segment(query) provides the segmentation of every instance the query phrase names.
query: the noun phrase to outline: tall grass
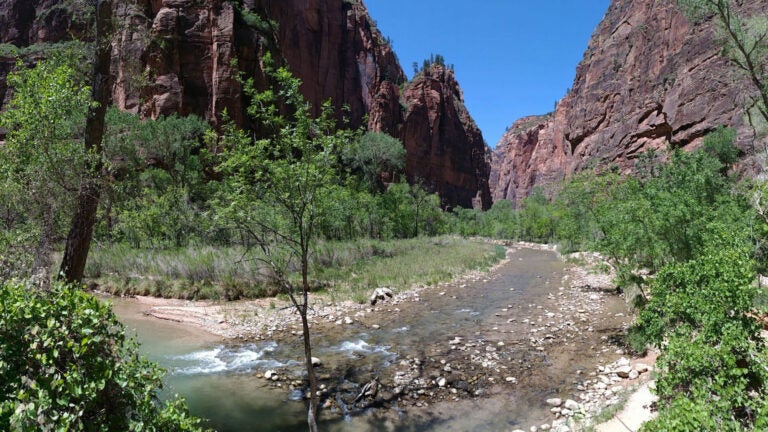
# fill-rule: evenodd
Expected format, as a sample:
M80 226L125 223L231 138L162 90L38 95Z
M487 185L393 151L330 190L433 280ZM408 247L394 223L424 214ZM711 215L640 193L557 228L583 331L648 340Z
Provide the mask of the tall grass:
M208 246L163 250L134 249L124 245L95 248L89 259L85 276L102 290L121 295L150 295L162 297L197 299L223 299L228 300L274 296L279 290L270 283L269 272L253 253L237 247L219 248ZM486 268L504 257L504 248L477 240L471 240L454 237L438 237L388 241L362 240L347 242L322 242L317 245L312 256L311 274L312 286L331 295L337 301L345 300L364 301L371 289L385 285L396 290L406 289L416 284L435 284L470 270Z
M406 289L419 284L434 285L471 270L487 268L504 257L506 251L503 247L476 240L471 240L455 237L440 237L436 238L422 238L381 242L375 242L362 251L376 251L363 259L346 261L344 266L315 267L315 277L328 282L335 297L363 302L374 288L384 286L392 288L396 291Z

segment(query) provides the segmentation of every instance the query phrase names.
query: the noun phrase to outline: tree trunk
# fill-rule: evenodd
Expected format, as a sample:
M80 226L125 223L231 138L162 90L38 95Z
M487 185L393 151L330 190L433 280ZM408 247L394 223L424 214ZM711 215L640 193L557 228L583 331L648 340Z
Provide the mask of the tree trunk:
M49 287L50 283L50 273L52 262L51 258L52 244L55 233L55 223L54 218L55 210L49 199L46 198L45 210L42 216L41 233L34 252L34 259L31 276L36 279L35 283L39 286L45 287Z
M307 315L307 307L305 303L303 314L301 314L303 334L305 353L306 365L308 374L308 378L310 386L310 393L308 413L308 424L310 432L317 432L317 414L319 399L317 395L317 382L313 364L312 363L311 345Z
M102 143L105 125L105 113L110 101L111 91L110 78L112 19L111 0L94 0L96 4L96 34L95 38L96 52L92 85L92 98L94 102L89 109L84 136L84 145L89 155L87 159L85 173L78 192L77 207L70 226L60 270L65 282L76 283L82 280L92 237L100 195L100 179L103 166L102 157L103 152Z
M300 309L300 313L302 324L305 358L310 388L310 393L308 413L308 424L310 432L317 432L317 414L319 399L317 393L317 382L312 359L311 344L308 320L308 309L309 311L308 298L309 287L308 280L308 249L302 248L302 256L301 260L302 274L302 284L303 304Z

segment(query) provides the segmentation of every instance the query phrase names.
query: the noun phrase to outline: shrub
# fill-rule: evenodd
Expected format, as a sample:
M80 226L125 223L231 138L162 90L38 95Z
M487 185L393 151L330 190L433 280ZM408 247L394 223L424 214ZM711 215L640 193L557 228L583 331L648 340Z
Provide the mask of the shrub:
M126 339L123 327L118 321L108 305L70 286L55 283L50 291L38 290L21 283L3 282L0 286L0 430L174 431L200 431L199 420L190 416L183 401L178 398L161 404L156 395L162 384L162 369L139 356L136 342Z
M664 266L651 285L651 298L639 317L638 328L653 344L664 350L658 364L661 370L656 390L660 398L658 419L646 425L644 431L670 431L687 430L712 431L765 430L768 413L768 355L757 321L747 315L757 292L748 244L728 225L710 224L710 235L696 258L688 262Z

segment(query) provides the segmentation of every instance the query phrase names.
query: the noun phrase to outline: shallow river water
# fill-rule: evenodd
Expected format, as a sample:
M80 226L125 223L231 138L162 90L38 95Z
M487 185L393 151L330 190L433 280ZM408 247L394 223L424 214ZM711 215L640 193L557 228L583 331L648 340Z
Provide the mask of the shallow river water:
M390 313L381 314L377 329L361 325L338 326L322 335L313 335L314 355L323 359L325 370L344 375L339 379L360 383L408 358L437 362L451 354L448 342L456 337L489 345L505 345L501 358L520 382L517 386L490 389L493 397L436 402L424 408L411 407L394 409L385 415L370 409L352 416L337 416L321 423L321 430L340 431L447 431L508 430L542 424L552 419L544 399L571 390L576 370L587 370L593 367L600 354L594 351L601 338L600 332L575 338L546 350L537 350L528 344L531 329L528 320L556 307L552 294L561 291L564 264L554 252L520 248L512 254L510 261L488 277L478 281L431 288L421 292L419 302L402 303ZM120 319L135 332L146 355L167 369L166 392L180 394L187 399L193 414L210 419L209 425L219 431L306 431L306 409L300 395L285 389L277 389L255 374L271 369L302 370L302 350L300 336L284 342L232 343L184 325L148 318L141 312L146 307L129 300L111 300ZM607 316L622 307L619 299L608 299ZM601 326L608 333L619 324L611 320Z

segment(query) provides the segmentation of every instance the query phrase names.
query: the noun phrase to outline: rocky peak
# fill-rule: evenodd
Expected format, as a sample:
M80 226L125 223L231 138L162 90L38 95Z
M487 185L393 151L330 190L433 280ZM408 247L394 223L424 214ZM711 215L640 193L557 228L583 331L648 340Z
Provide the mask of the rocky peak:
M448 206L459 205L466 207L490 208L490 190L487 183L489 167L486 155L487 149L480 131L466 109L462 93L452 70L433 63L405 85L401 99L405 109L402 129L400 135L407 149L406 173L412 180L423 179L430 188L438 192Z
M744 91L749 88L719 53L714 22L706 20L696 25L690 23L671 1L641 0L613 0L604 18L595 31L577 71L572 89L558 104L554 115L535 129L505 134L494 153L491 183L494 198L520 199L529 194L533 187L550 185L569 174L591 166L600 167L615 166L623 172L630 172L638 155L650 149L663 150L669 146L695 149L705 134L722 125L738 128L741 149L749 154L751 132L743 120ZM756 10L768 10L768 0L755 0L744 7Z

